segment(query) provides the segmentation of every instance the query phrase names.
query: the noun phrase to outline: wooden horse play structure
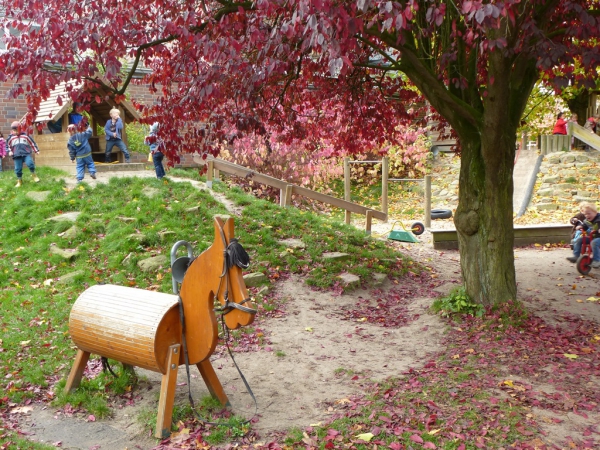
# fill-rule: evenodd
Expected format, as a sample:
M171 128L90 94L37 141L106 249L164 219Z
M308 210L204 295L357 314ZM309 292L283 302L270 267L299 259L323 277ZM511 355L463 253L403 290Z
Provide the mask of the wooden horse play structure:
M226 326L230 329L235 329L252 323L256 312L249 300L241 269L247 267L249 259L234 237L234 219L215 216L214 221L215 236L213 244L197 258L180 258L185 267L178 263L178 274L181 285L180 296L112 285L96 285L83 292L72 307L69 324L69 330L73 341L79 348L65 388L68 392L78 386L91 353L127 364L162 373L162 379L155 436L159 438L168 436L170 432L176 382L179 364L197 365L210 393L224 405L230 404L209 359L215 349L218 339L218 333L215 309L215 297L220 304ZM180 316L180 304L183 311L183 324ZM176 275L173 267L174 280Z

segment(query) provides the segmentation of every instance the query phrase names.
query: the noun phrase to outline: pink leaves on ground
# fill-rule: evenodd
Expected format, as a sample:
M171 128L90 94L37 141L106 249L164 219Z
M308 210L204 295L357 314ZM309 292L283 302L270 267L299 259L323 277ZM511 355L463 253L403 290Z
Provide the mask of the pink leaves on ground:
M397 327L404 326L420 317L413 313L409 313L408 306L413 302L415 298L424 297L432 298L437 296L432 290L440 283L432 278L428 272L423 272L419 275L411 272L401 279L400 284L386 292L374 291L369 299L362 299L353 307L342 308L342 317L347 320L367 322L385 327Z

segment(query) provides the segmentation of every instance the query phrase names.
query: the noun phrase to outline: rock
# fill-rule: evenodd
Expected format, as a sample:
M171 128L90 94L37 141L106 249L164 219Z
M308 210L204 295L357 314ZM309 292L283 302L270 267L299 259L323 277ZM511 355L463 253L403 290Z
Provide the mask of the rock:
M27 197L37 202L42 202L46 200L51 193L51 191L30 191L26 193L26 197Z
M552 203L540 203L535 205L535 207L540 211L548 211L557 210L558 208L558 206L556 204Z
M50 220L58 222L67 221L74 222L78 219L76 218L82 213L78 212L69 212L56 216L51 217L47 220Z
M291 238L287 239L277 240L277 242L282 245L288 247L286 248L299 249L306 249L306 245L302 240Z
M164 255L156 255L140 261L137 264L141 271L147 273L151 272L155 272L164 267L169 266L167 257Z
M579 162L577 163L584 162L589 162L590 158L587 155L583 154L579 154L575 155L575 161ZM578 164L575 165L578 166Z
M262 273L258 272L254 273L247 274L243 276L245 283L247 287L254 287L258 286L263 283L268 282L268 280L267 276Z
M158 232L159 239L164 242L165 241L166 241L177 234L173 231L160 231L162 232Z
M123 222L128 223L132 223L137 221L137 218L127 217L121 216L119 216L116 218Z
M341 279L341 283L343 287L347 288L352 289L358 288L360 285L360 278L356 275L349 273L342 273L337 277Z
M75 238L79 231L79 229L74 225L67 230L63 232L58 234L58 236L63 238L67 240L72 240Z
M387 274L374 272L376 273L373 273L373 280L374 278L373 284L376 286L378 286L384 283L384 282L387 278Z
M143 194L149 198L152 198L156 196L160 191L157 189L153 187L147 187L143 192Z
M62 249L55 245L56 244L51 244L50 248L50 252L54 254L58 255L67 260L71 260L74 258L79 255L79 253L77 249Z
M351 256L347 253L339 252L326 252L322 254L323 259L330 260L342 261L346 260Z
M560 178L559 176L548 176L543 179L543 183L555 184L559 182Z
M147 242L147 236L143 233L134 233L127 236L128 239L134 241L141 243Z
M262 286L257 293L257 296L261 297L267 294L270 290L270 286Z
M565 163L574 163L575 161L575 155L569 153L562 155L560 158L560 162L564 164Z
M73 282L76 278L84 275L86 273L82 270L77 270L79 271L72 272L68 274L66 274L60 277L56 280L56 284L67 284Z

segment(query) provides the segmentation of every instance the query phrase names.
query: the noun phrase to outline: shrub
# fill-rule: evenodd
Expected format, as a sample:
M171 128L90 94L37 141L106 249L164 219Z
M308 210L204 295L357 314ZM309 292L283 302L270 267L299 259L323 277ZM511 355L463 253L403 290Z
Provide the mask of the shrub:
M449 316L454 314L459 315L464 315L466 314L478 317L483 317L485 310L483 305L475 303L467 294L464 287L461 286L453 289L448 296L437 299L433 302L432 309L437 313L439 313L444 316Z

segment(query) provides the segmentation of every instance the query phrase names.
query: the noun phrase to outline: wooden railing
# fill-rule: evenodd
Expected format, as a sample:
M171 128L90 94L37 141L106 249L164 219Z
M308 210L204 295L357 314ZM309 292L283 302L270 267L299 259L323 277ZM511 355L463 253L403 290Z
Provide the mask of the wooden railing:
M328 204L341 209L345 211L365 215L366 219L365 229L368 235L371 233L372 223L373 218L386 222L388 218L387 213L371 209L349 201L344 200L299 186L288 183L284 181L255 171L233 163L216 158L207 160L208 167L207 178L207 186L211 189L214 180L218 175L217 171L249 179L255 182L280 189L280 206L285 207L291 205L291 199L293 194L299 195ZM196 162L203 164L205 161L197 160Z
M568 128L568 135L544 135L540 136L540 153L544 155L555 152L564 151L570 151L573 136L592 148L600 151L600 137L577 124L570 122Z

